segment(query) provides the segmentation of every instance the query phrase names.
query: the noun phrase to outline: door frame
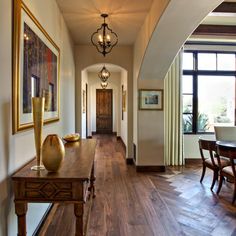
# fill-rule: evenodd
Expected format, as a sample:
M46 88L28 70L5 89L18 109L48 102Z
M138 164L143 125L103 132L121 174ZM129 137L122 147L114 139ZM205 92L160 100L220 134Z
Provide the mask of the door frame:
M105 89L107 91L111 91L111 130L110 134L114 133L113 132L113 89ZM97 92L98 90L103 91L104 89L98 89L97 87L96 92L96 132L97 134L101 134L101 132L97 132Z
M88 84L86 83L85 93L86 95L86 101L85 102L86 106L85 110L86 114L85 112L86 116L86 138L88 138Z

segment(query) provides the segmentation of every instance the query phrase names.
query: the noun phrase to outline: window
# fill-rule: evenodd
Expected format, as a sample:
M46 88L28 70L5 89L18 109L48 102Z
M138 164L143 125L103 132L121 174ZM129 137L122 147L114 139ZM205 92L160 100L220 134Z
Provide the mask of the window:
M183 106L183 129L184 133L197 133L214 132L214 125L235 125L235 109L236 67L235 69L236 61L235 59L236 55L234 52L216 52L194 51L185 51L183 58L183 77L182 84Z

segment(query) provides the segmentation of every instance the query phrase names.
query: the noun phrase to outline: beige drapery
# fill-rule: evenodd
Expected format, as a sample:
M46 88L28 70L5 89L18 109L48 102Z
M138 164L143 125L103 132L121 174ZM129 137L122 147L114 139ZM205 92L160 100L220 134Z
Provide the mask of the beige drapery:
M164 151L165 165L184 165L183 144L182 118L182 88L181 84L182 70L182 49L173 62L165 78L164 83L164 130L165 138Z

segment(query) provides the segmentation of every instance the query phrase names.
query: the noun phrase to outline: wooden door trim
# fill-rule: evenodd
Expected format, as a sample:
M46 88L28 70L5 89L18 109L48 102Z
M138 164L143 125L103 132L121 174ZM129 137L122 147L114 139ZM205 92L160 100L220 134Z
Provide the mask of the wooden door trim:
M112 131L108 132L112 134L113 132L113 89L105 89L106 91L110 91L111 93L111 130ZM96 133L101 134L101 133L105 133L107 132L102 132L97 130L97 105L96 107ZM104 91L104 89L96 89L96 100L97 98L97 91ZM97 100L96 103L97 104Z
M86 102L85 100L86 104L86 110L85 108L86 116L86 138L88 138L88 85L86 82Z

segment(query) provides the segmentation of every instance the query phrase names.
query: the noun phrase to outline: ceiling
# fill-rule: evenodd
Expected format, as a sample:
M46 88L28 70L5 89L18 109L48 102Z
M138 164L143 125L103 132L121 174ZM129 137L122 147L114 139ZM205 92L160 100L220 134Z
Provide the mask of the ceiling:
M214 41L219 42L217 41L228 42L235 42L236 16L236 0L226 0L216 8L213 12L209 13L201 23L200 25L194 32L189 39L191 40L204 41ZM205 31L203 27L201 28L201 26L206 26ZM230 27L228 28L221 28L223 27ZM203 29L199 31L199 28ZM197 31L198 33L195 32Z
M140 28L141 27L153 1L154 0L85 0L56 0L65 20L70 32L73 39L76 44L89 44L91 43L90 39L91 35L103 23L103 18L99 15L102 13L106 13L109 15L106 21L108 25L113 31L117 33L119 41L119 45L131 45L134 43Z
M233 10L233 8L229 9L227 9L227 12L215 11L214 13L214 11L208 14L208 16L203 20L202 24L215 25L236 25L236 17L235 6ZM227 3L231 4L235 4L236 2L236 0L225 0L220 6L224 5L222 4L227 4ZM232 12L230 11L231 9L232 11Z
M87 73L88 72L92 72L97 73L103 68L104 65L108 70L110 72L118 73L121 72L123 69L124 71L124 69L116 65L107 63L98 63L100 64L95 64L86 68Z

